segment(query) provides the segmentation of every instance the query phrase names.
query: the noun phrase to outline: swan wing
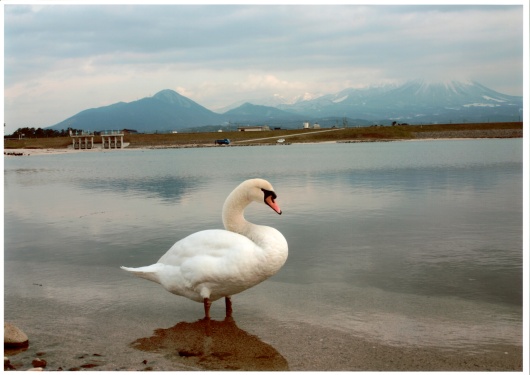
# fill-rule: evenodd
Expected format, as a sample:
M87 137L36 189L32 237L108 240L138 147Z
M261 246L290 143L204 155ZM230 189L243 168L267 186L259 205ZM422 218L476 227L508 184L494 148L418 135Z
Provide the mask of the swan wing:
M260 282L267 277L262 271L263 253L262 249L248 238L239 234L223 230L208 230L195 233L177 242L159 259L158 263L163 265L164 271L160 275L160 282L166 289L173 291L185 289L199 291L207 294L212 293L211 299L215 300L222 295L232 295Z
M218 230L206 230L194 233L177 242L159 259L157 263L161 263L166 265L181 266L186 262L196 259L204 259L204 257L211 257L212 259L233 258L240 256L248 256L259 248L255 243L245 236L229 231L217 229Z

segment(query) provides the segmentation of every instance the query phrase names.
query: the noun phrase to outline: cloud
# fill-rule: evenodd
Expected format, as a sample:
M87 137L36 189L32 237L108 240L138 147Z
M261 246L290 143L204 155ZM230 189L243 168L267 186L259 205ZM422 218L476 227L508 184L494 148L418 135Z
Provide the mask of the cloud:
M271 74L252 74L247 76L245 81L242 82L237 85L241 91L248 92L246 91L266 90L281 91L292 88L297 83L291 83L285 80L282 80Z
M314 5L21 5L4 4L5 121L15 128L29 124L36 126L51 125L86 108L133 100L153 94L162 89L171 88L209 108L218 108L245 99L277 94L285 97L301 95L306 92L331 93L347 88L418 78L449 79L473 79L502 92L515 95L522 95L523 6L398 6ZM25 106L32 102L31 110Z

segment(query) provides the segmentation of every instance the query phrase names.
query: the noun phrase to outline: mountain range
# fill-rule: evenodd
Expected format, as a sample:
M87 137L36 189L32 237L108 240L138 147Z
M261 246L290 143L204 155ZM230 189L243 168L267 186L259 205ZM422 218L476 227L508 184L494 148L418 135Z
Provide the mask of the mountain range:
M264 105L260 103L244 103L223 113L216 113L185 97L172 90L163 90L150 97L127 103L121 102L107 106L85 110L50 127L56 130L71 128L90 131L96 131L116 129L132 129L142 132L164 132L190 130L209 131L222 128L233 128L237 125L253 125L258 124L286 128L300 128L305 121L316 122L323 126L341 125L346 123L350 126L365 126L373 124L389 125L394 121L412 124L521 121L523 104L522 97L502 94L475 82L460 82L430 83L423 80L414 80L403 84L375 86L359 89L350 88L334 94L325 95L314 98L308 95L291 104L271 98L268 103L277 102L276 106Z

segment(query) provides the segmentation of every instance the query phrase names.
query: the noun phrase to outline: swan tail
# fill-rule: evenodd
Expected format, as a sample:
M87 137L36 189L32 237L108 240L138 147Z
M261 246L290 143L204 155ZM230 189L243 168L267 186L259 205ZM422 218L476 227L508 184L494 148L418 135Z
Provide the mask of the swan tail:
M120 268L126 271L133 273L135 276L149 280L160 284L160 279L158 273L160 269L161 264L153 264L153 265L135 268L121 266Z

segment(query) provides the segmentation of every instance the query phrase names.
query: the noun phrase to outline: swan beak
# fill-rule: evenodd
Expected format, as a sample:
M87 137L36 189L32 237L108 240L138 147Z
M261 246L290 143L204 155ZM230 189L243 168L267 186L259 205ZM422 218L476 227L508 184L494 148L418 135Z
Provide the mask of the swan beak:
M269 206L276 212L280 215L282 214L282 212L280 208L276 202L275 202L273 197L274 196L270 195L265 198L265 203Z

